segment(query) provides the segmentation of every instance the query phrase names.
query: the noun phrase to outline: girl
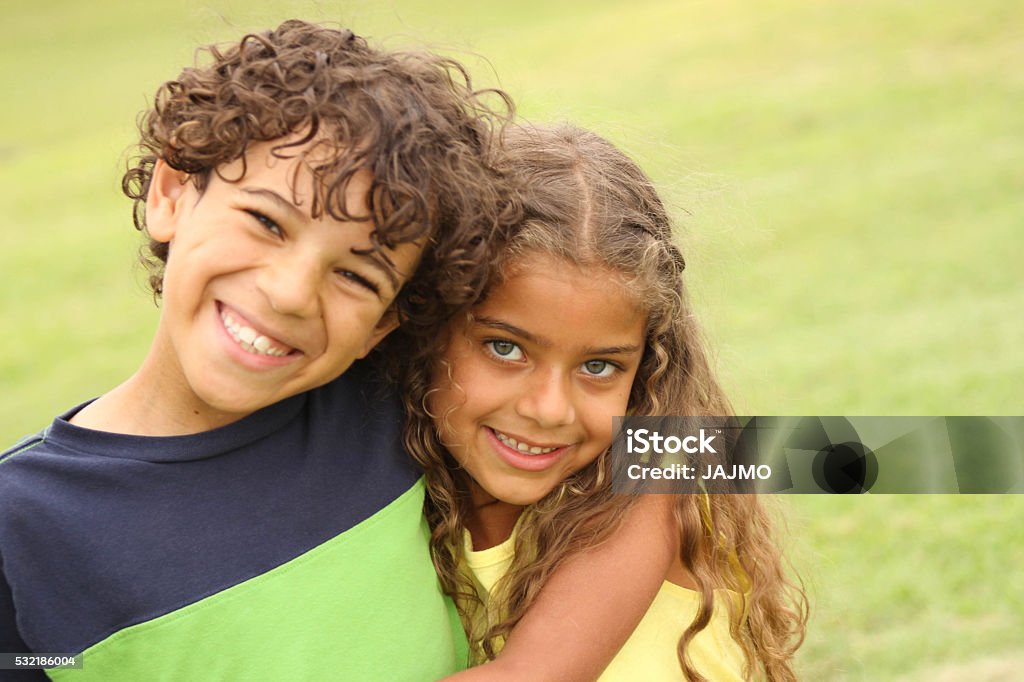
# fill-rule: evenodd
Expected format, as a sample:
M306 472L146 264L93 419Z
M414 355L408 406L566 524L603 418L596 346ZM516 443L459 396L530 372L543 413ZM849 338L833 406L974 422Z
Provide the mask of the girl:
M754 495L678 496L637 502L611 493L607 451L612 439L613 415L729 415L731 409L712 371L682 283L684 261L673 241L667 213L645 174L615 147L592 133L569 127L513 131L509 143L514 164L524 172L524 220L504 243L494 279L481 302L440 336L436 348L420 348L404 380L409 415L406 443L426 472L433 557L444 589L456 599L477 663L495 658L504 645L531 638L555 660L572 635L548 643L528 630L546 631L536 612L542 608L569 623L586 622L598 647L570 665L575 671L600 670L633 625L628 608L619 622L608 616L590 623L578 614L600 612L600 604L632 590L640 613L658 592L637 629L600 679L605 680L793 678L792 657L802 638L806 616L805 594L786 578L767 515ZM649 547L669 547L652 580L615 572L616 561L605 561L596 573L580 557L627 559L642 541ZM539 669L546 665L538 647L528 653ZM580 603L553 604L552 591ZM519 671L520 679L541 679L541 673ZM573 593L573 576L586 577ZM658 514L668 499L672 515Z

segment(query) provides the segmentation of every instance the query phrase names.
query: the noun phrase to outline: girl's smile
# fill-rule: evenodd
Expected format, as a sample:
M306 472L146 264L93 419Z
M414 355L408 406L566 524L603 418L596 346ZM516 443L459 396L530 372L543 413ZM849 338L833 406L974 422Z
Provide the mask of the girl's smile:
M543 471L556 463L560 457L568 454L572 445L548 446L531 445L525 441L514 439L492 429L488 429L495 441L492 446L498 455L511 467L525 471Z
M514 506L537 502L568 476L595 460L612 440L612 417L625 415L631 386L643 353L646 317L615 273L604 268L581 268L541 254L519 258L515 267L463 325L454 328L440 367L436 371L430 406L445 444L462 467L489 496Z

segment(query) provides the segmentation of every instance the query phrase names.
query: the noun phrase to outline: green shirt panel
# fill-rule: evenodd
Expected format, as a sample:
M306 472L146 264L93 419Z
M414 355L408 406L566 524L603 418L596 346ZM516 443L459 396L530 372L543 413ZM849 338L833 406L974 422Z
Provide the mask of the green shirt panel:
M86 650L82 669L49 669L52 679L80 682L203 680L332 680L425 682L463 669L467 658L467 643L452 602L441 593L427 547L429 532L422 514L424 487L422 479L392 503L358 525L273 570L160 617L123 629Z

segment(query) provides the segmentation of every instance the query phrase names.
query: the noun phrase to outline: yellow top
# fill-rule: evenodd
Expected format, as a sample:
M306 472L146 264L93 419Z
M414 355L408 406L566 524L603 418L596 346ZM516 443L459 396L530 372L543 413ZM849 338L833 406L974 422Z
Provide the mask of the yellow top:
M651 606L631 636L601 676L599 682L656 682L684 680L676 654L679 638L695 617L700 601L698 593L666 581L662 585ZM709 625L691 641L687 651L694 666L707 678L716 682L742 682L745 661L742 649L733 639L729 631L728 608L724 600L739 597L731 591L716 590L715 606ZM474 552L467 542L466 556L467 564L485 592L489 594L494 585L507 571L514 557L514 535L498 546Z

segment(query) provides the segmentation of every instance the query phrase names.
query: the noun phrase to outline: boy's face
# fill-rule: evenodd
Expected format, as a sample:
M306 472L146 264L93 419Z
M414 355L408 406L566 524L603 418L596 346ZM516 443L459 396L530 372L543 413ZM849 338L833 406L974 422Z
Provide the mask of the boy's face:
M226 424L259 409L332 380L381 340L397 324L390 305L419 260L421 245L407 243L386 252L394 265L392 269L376 256L352 253L369 247L373 222L341 222L326 214L311 218L313 175L300 159L277 159L270 154L271 142L252 146L246 155L245 175L237 182L226 182L214 172L202 193L162 162L156 167L147 203L147 228L153 238L171 243L165 272L162 314L154 345L143 367L148 381L159 381L162 408L176 412L187 430L203 430ZM366 193L372 179L368 172L354 176L346 191L347 208L352 215L367 215ZM219 169L224 178L239 178L243 168L241 160Z

